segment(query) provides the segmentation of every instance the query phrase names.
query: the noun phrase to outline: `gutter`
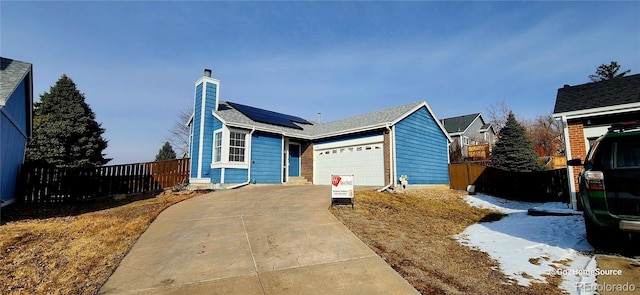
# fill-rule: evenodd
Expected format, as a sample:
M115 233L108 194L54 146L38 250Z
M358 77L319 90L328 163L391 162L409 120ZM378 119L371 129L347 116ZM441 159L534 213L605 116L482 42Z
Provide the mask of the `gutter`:
M249 151L248 156L248 161L249 165L247 171L247 181L242 183L227 187L227 189L234 189L242 187L247 185L251 183L251 151ZM254 126L251 131L248 135L250 139L252 141L252 136L256 129ZM250 142L249 146L252 148L252 142Z

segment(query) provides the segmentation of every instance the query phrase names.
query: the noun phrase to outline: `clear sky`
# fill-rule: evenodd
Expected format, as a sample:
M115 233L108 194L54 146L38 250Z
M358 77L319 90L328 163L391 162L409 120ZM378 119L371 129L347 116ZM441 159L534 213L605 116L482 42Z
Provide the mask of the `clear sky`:
M557 90L565 84L584 84L599 65L615 60L634 74L640 72L640 2L426 2L422 1L400 2L209 2L20 2L0 1L0 56L33 63L36 100L65 73L73 79L106 130L104 137L110 142L106 154L116 163L151 161L166 139L180 111L193 105L194 83L207 67L213 69L213 76L221 81L221 99L313 119L320 113L326 122L425 99L440 119L477 112L487 113L487 107L503 101L514 110L516 117L528 119L552 112Z

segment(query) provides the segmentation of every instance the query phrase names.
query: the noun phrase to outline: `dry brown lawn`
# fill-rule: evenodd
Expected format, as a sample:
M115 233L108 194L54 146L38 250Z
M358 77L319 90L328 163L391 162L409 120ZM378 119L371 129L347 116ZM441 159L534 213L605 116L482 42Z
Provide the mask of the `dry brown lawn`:
M599 293L603 295L616 294L631 294L640 292L640 259L632 259L628 257L607 255L596 255L597 264L599 269L604 270L617 270L622 271L622 275L601 275L597 277L597 283L601 285L602 289ZM616 286L614 285L622 286L627 285L632 285L633 291L617 291L614 289L607 289L607 286Z
M112 273L138 238L148 227L158 214L171 205L199 194L199 193L174 194L169 191L155 196L138 197L137 201L128 200L106 202L100 205L85 205L84 209L58 206L45 210L41 208L34 213L38 219L26 219L9 222L0 227L0 294L95 294ZM90 210L85 209L92 206L98 206ZM60 216L47 218L47 215Z
M495 216L495 212L469 206L463 199L465 193L442 188L431 188L423 190L409 191L403 194L369 191L357 191L355 197L355 211L349 206L333 206L330 211L339 219L355 234L419 291L423 294L563 294L558 287L562 280L559 276L547 277L548 284L534 283L525 287L506 277L499 269L498 263L483 252L471 249L458 243L452 236L461 232L467 227L489 216Z

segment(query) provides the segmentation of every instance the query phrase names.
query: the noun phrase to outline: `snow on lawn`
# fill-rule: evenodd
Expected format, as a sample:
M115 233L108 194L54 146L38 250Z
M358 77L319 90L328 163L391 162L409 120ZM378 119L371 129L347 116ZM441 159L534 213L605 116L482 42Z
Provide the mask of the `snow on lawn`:
M472 206L491 209L508 215L498 221L480 223L470 226L456 237L460 243L487 253L500 263L501 270L509 277L515 280L521 285L527 285L531 282L547 282L543 275L554 275L560 271L563 275L563 282L560 286L572 294L588 294L576 287L577 283L590 284L595 284L595 276L582 273L578 275L573 273L585 270L595 271L596 265L593 255L588 255L579 251L594 251L586 240L584 224L582 216L567 208L567 204L559 203L530 203L506 200L484 195L466 196L466 201ZM539 211L544 211L552 213L567 213L567 216L533 216L527 215L527 210L535 207ZM560 263L565 261L569 261L568 266Z

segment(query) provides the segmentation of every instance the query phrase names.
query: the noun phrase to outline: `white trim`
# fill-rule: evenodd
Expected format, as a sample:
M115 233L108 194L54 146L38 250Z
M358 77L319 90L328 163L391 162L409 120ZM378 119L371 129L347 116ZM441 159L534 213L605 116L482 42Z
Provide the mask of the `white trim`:
M288 170L289 164L289 138L285 137L284 139L283 154L283 168L282 172L283 176L283 180L284 182L288 182L289 178L289 168Z
M392 124L392 129L391 133L392 137L391 143L392 153L394 156L395 158L396 150L395 127L396 129L395 123L393 126ZM393 183L394 187L397 182L397 163L394 158L392 169L393 181Z
M215 164L222 163L223 161L224 140L224 127L220 128L213 131L213 138L212 161L212 165ZM220 149L220 161L216 161L216 135L217 133L221 133L220 138L221 142Z
M209 184L211 183L211 179L209 178L189 178L189 183L198 184Z
M570 198L570 203L573 209L577 211L577 191L575 186L574 179L573 166L568 166L567 168L569 184ZM571 151L571 146L569 136L568 124L566 115L561 117L562 121L565 143L565 155L568 160L571 160L572 156Z
M0 208L4 207L5 206L9 205L15 202L16 200L15 196L14 198L7 200L2 200L0 203Z
M603 107L572 111L560 113L555 113L551 115L555 118L559 118L566 117L567 120L573 119L604 115L613 114L623 113L636 111L640 111L640 102L625 104Z
M411 110L395 120L390 123L395 126L396 124L412 114L418 110L423 107L426 107L427 110L440 129L443 134L444 134L450 143L452 140L441 121L439 120L429 105L426 101L422 101L422 103L418 105Z
M213 169L226 168L248 169L249 165L248 163L230 162L224 163L220 162L218 163L213 163L209 166Z
M197 178L202 178L202 161L203 151L204 129L205 114L206 102L206 83L203 82L202 85L201 101L200 116L201 116L200 121L199 147L198 155L197 174ZM196 90L198 85L196 84ZM197 96L197 90L195 94ZM194 101L195 103L195 98Z
M313 149L315 151L344 147L345 147L370 144L375 143L380 143L384 141L383 135L376 135L367 137L355 139L345 140L334 142L321 144L315 143Z
M479 113L476 117L475 116L473 120L472 120L470 124L468 124L464 131L461 132L461 134L462 134L466 133L469 129L480 116L481 118L481 114ZM481 125L484 125L484 121L482 120L481 120L483 124Z
M285 181L285 167L287 159L286 160L285 144L285 140L286 140L284 135L282 135L281 140L281 146L280 153L282 158L281 162L280 173L281 183L284 183ZM315 163L314 165L314 180L315 178Z

